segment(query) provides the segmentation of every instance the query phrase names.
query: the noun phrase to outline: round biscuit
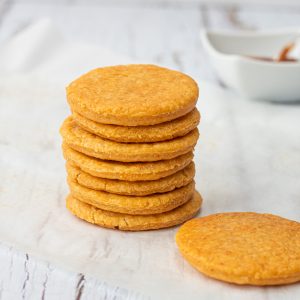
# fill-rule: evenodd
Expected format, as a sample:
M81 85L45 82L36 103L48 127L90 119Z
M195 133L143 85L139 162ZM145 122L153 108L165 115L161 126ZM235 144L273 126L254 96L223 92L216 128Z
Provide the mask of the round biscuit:
M127 126L152 125L172 120L184 115L193 109L198 98L199 91L196 82L188 76L180 72L171 70L153 65L133 64L107 67L95 69L83 75L71 83L67 88L67 98L72 110L79 113L87 118L100 123Z
M80 126L86 130L103 138L119 142L132 143L158 142L161 141L170 140L180 136L183 136L198 126L200 119L200 113L195 107L191 112L174 120L150 126L123 126L99 123L88 119L75 112L72 113L73 118Z
M114 161L108 161L95 158L86 155L74 150L65 144L62 145L63 154L66 160L77 166L85 172L96 177L129 181L141 181L156 180L173 174L186 167L193 160L193 153L189 152L173 159L153 162L131 162L127 163Z
M170 159L192 151L197 142L199 136L198 129L196 128L184 136L167 141L151 143L120 143L101 138L83 129L70 117L68 117L63 124L60 131L64 141L67 145L76 150L87 155L105 160L110 160L126 162L133 162L156 161Z
M199 193L195 192L191 200L173 210L163 213L151 215L135 215L123 214L102 210L78 200L70 195L67 197L66 204L67 208L76 216L88 222L102 227L128 231L134 231L151 230L170 227L180 224L195 216L201 207L202 199Z
M194 191L195 185L194 181L185 186L166 193L149 195L147 196L127 196L93 190L82 186L72 180L73 179L68 178L68 183L70 188L70 192L72 196L79 200L104 210L130 214L138 214L142 215L147 214L153 214L160 213L171 210L187 202L192 196Z
M300 280L300 223L269 214L262 214L251 212L236 212L234 213L223 213L211 215L189 221L180 228L176 235L176 241L180 251L185 258L197 269L201 272L213 278L237 284L260 285L275 285L292 283Z
M68 163L66 165L67 172L69 177L74 181L83 186L91 189L105 191L105 192L123 195L139 196L143 196L158 193L163 193L168 192L186 185L190 183L193 179L195 174L195 166L192 161L188 166L172 175L168 176L159 180L147 181L127 181L115 180L103 178L96 177L89 174L83 171L78 167L72 164Z

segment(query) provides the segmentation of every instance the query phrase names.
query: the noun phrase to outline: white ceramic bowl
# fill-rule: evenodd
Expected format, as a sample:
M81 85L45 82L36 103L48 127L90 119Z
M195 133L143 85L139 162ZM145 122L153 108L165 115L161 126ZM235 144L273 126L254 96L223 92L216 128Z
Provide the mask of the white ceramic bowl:
M268 32L264 31L246 32L233 33L222 31L202 31L202 42L210 57L214 67L222 81L227 85L247 97L264 100L285 102L300 101L300 62L282 62L278 63L259 60L246 57L249 56L256 56L273 57L278 55L283 46L300 36L300 29L292 30L280 30Z

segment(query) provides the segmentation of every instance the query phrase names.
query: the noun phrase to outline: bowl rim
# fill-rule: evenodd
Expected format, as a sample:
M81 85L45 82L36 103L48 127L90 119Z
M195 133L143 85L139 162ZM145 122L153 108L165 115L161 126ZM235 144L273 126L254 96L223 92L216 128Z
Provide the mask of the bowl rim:
M300 60L295 62L283 62L279 63L272 61L267 61L259 60L241 55L237 54L232 54L224 53L218 50L211 42L208 35L217 35L225 37L244 37L265 36L273 36L286 34L295 34L300 36L300 28L296 27L290 28L264 29L255 30L257 31L241 30L235 31L224 29L202 29L200 33L200 37L203 45L206 50L211 53L215 55L228 60L237 61L254 64L261 66L264 66L280 68L300 68Z

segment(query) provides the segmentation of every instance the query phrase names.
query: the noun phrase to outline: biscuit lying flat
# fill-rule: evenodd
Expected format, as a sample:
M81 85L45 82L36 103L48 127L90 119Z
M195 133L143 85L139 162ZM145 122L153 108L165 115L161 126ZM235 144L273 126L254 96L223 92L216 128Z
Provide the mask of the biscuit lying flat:
M115 194L126 195L143 196L158 193L163 193L168 192L186 185L192 181L195 174L195 166L193 162L185 168L170 176L163 178L159 180L147 181L124 181L101 178L90 175L74 165L67 163L66 166L67 172L71 179L81 185L88 188L96 190L100 190Z
M188 153L170 160L166 160L154 162L149 162L139 163L135 162L131 163L127 163L112 161L106 161L91 157L76 151L64 144L62 146L65 159L78 166L79 168L87 173L97 177L129 181L133 181L156 180L173 174L186 167L193 160L193 152Z
M183 256L196 268L201 272L211 277L221 280L239 284L262 285L275 285L292 283L300 280L300 223L269 214L247 213L222 213L192 220L184 224L179 230L176 236L176 241Z
M138 144L132 143L120 143L104 139L100 137L90 133L78 126L71 116L64 121L60 131L65 143L70 147L78 151L87 155L105 160L110 160L126 162L131 162L154 161L170 159L192 151L198 139L199 135L197 127L185 136L168 141L152 143L142 143Z
M77 112L89 119L106 124L113 124L125 126L152 125L172 120L184 115L192 110L196 103L198 96L198 88L196 82L190 77L179 72L152 65L122 65L95 69L85 74L74 81L67 87L67 99L73 111Z
M68 182L72 196L81 201L89 204L101 209L116 212L131 214L142 214L140 215L160 213L171 210L187 202L193 196L195 183L192 182L185 186L163 194L155 194L141 197L137 196L128 196L109 193L106 192L93 190L82 186L68 178Z
M116 213L98 209L90 205L80 201L70 196L67 197L67 208L76 216L86 221L103 227L122 230L133 231L149 230L170 227L180 224L194 216L199 210L202 203L202 199L199 193L195 192L191 200L179 207L173 210L164 213L152 215L132 215Z
M126 143L135 142L139 143L148 142L153 142L169 140L186 134L195 128L196 128L200 120L200 114L196 108L189 113L181 117L171 121L149 126L122 126L107 124L102 124L88 119L75 112L72 115L74 120L83 128L90 132L107 139Z

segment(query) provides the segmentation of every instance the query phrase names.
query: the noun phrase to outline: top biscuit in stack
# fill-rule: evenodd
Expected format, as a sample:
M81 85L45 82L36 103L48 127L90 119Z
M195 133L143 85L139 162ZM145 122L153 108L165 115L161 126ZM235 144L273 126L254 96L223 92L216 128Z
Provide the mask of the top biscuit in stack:
M179 72L152 65L121 65L92 70L71 83L67 88L67 99L73 111L78 113L90 120L104 124L111 124L125 126L138 126L153 125L176 119L184 115L193 110L198 98L198 87L195 81L188 76Z
M201 116L195 107L198 97L198 87L193 79L179 72L152 65L122 65L92 70L71 83L67 88L67 98L73 114L65 120L61 129L64 142L63 147L64 155L67 161L68 180L71 192L66 204L73 213L81 218L105 227L112 227L127 230L142 230L173 226L193 216L198 210L201 204L201 197L194 192L192 152L199 135L197 127ZM115 221L126 218L131 221L131 225L115 226ZM165 206L159 205L162 198ZM143 208L142 203L146 203L148 207Z

